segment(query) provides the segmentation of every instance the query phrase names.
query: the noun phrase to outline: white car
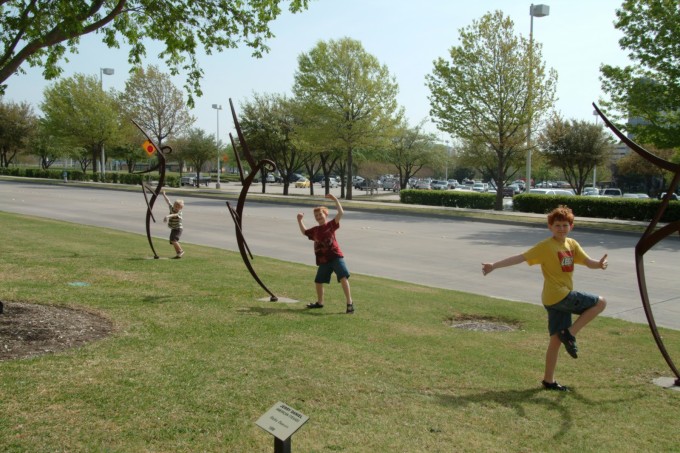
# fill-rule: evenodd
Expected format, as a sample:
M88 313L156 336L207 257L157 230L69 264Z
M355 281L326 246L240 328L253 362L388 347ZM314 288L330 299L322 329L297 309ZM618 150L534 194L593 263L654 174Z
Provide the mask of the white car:
M434 190L447 190L448 188L448 182L443 180L435 180L431 181L431 188Z
M335 178L330 176L328 184L330 188L335 188L339 187L339 181ZM320 184L322 188L326 186L325 180L321 179Z
M538 195L550 195L571 196L575 195L573 191L568 189L536 188L537 189L532 189L527 193Z

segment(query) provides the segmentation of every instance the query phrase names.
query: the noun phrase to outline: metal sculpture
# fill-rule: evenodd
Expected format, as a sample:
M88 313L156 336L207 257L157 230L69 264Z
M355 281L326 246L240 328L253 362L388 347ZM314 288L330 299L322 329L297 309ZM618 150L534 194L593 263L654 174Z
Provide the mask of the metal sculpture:
M608 119L595 103L593 103L596 112L603 120L606 126L625 144L643 158L656 166L673 173L674 175L658 210L635 247L635 255L638 284L643 306L652 334L661 353L676 377L674 385L680 387L680 374L665 346L657 327L650 303L645 276L643 258L645 253L663 239L676 232L680 232L680 220L673 221L657 229L658 224L668 206L671 196L675 191L680 180L680 164L673 163L654 155L631 140L626 136L614 125Z
M150 225L151 221L156 222L152 212L153 207L165 183L166 163L166 155L172 152L171 147L167 146L159 147L135 121L131 120L134 125L138 128L147 139L150 144L154 147L158 160L157 164L151 168L137 174L149 173L157 170L159 174L158 184L155 189L152 188L143 181L141 183L142 189L147 207L146 218L145 222L147 238L155 259L160 259L154 247L152 238ZM151 195L150 199L147 196L147 189Z
M247 195L255 176L264 168L268 172L273 172L276 168L275 164L272 160L263 159L256 163L250 151L237 118L237 116L231 99L229 99L230 106L234 123L243 155L250 167L251 171L249 175L245 177L238 151L238 149L231 133L229 135L234 151L235 158L242 184L242 189L235 209L226 201L227 206L235 225L236 238L240 253L245 264L251 275L256 281L270 296L270 302L278 301L278 297L268 289L258 276L253 267L251 261L254 258L245 240L242 225L242 215Z

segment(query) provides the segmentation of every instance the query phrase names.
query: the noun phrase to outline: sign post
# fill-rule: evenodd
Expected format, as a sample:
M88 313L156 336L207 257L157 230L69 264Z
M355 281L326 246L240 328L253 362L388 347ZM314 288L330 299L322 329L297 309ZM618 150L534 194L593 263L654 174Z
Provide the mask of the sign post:
M309 417L279 401L257 420L256 425L275 436L274 453L291 453L291 437L302 425L308 421Z

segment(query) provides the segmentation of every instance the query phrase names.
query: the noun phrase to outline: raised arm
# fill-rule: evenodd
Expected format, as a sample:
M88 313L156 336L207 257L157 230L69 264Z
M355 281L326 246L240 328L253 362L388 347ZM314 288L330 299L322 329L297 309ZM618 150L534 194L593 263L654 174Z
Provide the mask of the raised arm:
M172 205L172 204L168 198L164 189L163 188L162 193L161 191L162 195L169 207L173 206Z
M339 200L334 195L329 193L324 197L333 200L335 203L337 212L335 218L334 217L335 222L339 224L339 223L341 219L344 214L344 211L341 205Z
M297 219L300 230L303 235L305 235L305 233L306 229L304 224L303 221L304 214L301 212L297 214Z
M482 271L483 275L486 275L494 270L499 268L508 267L514 265L519 264L526 261L525 257L521 254L512 256L493 263L482 263Z

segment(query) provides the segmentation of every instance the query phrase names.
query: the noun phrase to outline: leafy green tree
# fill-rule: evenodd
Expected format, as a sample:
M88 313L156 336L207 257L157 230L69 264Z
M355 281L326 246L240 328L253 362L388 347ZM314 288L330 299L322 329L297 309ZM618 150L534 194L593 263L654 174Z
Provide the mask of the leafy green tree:
M240 124L249 147L256 159L269 159L274 162L283 179L283 194L288 195L290 182L289 177L303 166L307 156L296 147L292 139L292 135L297 123L294 113L295 109L291 100L281 95L259 95L255 94L252 101L246 102L242 107L243 113L239 120ZM264 181L266 175L262 175L262 180ZM263 192L265 187L263 182Z
M217 144L214 136L206 134L204 130L197 128L191 128L186 135L179 138L174 142L173 153L179 154L182 160L188 162L196 169L197 177L196 182L200 181L200 173L205 164L217 158Z
M460 31L460 45L451 48L449 52L450 60L440 58L435 61L433 72L425 77L430 91L431 114L439 129L456 137L469 144L474 144L473 149L493 159L490 170L499 189L494 208L502 210L502 189L509 177L508 172L517 171L525 161L529 125L539 123L553 105L555 97L556 75L551 69L548 73L542 60L540 44L534 43L534 48L530 53L530 42L524 38L515 36L513 22L499 11L485 15Z
M37 122L37 119L28 103L16 103L12 102L6 103L0 101L0 168L7 168L14 160L18 153L25 151Z
M413 127L409 127L407 123L402 123L395 131L390 144L385 149L381 159L394 165L399 176L400 187L407 188L409 179L417 174L423 167L436 166L446 158L445 150L435 147L435 136L424 132L424 121Z
M585 186L589 175L597 165L602 163L610 157L613 144L609 136L601 125L597 125L581 120L564 120L557 115L549 122L539 138L539 143L549 163L553 166L561 169L567 182L580 194Z
M115 136L118 125L119 112L117 104L111 95L101 90L99 79L95 76L77 74L70 78L60 80L44 90L44 98L40 108L44 114L44 125L48 134L57 137L67 145L84 148L91 153L91 163L96 162L105 143L109 141ZM93 175L97 170L97 166L93 165Z
M636 182L644 187L645 192L658 194L666 189L667 185L666 182L673 177L672 173L665 170L651 163L635 152L631 152L617 161L615 167L617 182L621 182L620 186L625 186L632 187ZM652 145L647 145L644 147L660 158L667 160L673 160L673 150L667 149L658 149Z
M659 148L671 148L680 146L680 59L680 47L677 40L680 35L680 4L675 0L625 0L616 13L617 17L615 25L624 35L619 41L621 48L627 51L633 64L623 67L605 65L601 67L601 76L602 88L610 98L602 102L609 116L618 121L620 127L633 134L639 143L652 144Z
M242 44L252 48L255 57L268 50L265 42L273 36L268 25L281 14L281 0L249 0L236 2L224 0L160 0L104 0L84 1L62 0L5 0L0 3L0 38L3 50L0 56L0 84L4 83L11 75L22 72L22 65L43 67L43 76L48 80L58 77L62 71L60 63L68 52L76 53L80 37L93 32L99 33L107 47L117 48L124 44L130 45L129 62L141 67L149 40L160 42L165 47L159 55L173 74L184 71L188 74L185 87L189 95L189 104L193 106L193 94L201 95L200 82L203 72L198 63L196 54L202 48L207 54L237 47ZM289 0L289 10L295 13L306 9L309 0ZM1 95L6 85L0 85Z
M352 186L353 156L356 150L380 148L386 141L388 133L399 121L402 113L398 106L396 99L398 85L386 66L380 64L376 57L366 52L360 42L349 38L344 38L339 40L321 41L309 52L299 56L293 89L296 99L304 105L308 115L316 119L320 125L327 128L323 135L327 138L326 149L342 149L346 155L347 176L346 199L352 199Z
M118 122L118 129L115 137L112 142L108 147L108 156L114 159L125 161L128 173L134 172L137 163L149 159L146 151L142 149L142 145L146 139L140 130L125 116L121 115ZM172 160L175 156L171 154L168 159Z
M146 71L142 68L137 68L126 83L125 91L121 94L119 101L123 109L129 117L135 120L143 130L153 138L160 148L164 142L187 131L196 120L189 113L187 105L184 100L182 91L175 87L168 74L162 73L157 67L152 65Z
M30 140L30 150L31 154L38 156L40 163L42 169L48 169L60 157L66 158L69 154L69 148L65 146L61 139L51 134L46 127L43 120L37 121L35 131Z

